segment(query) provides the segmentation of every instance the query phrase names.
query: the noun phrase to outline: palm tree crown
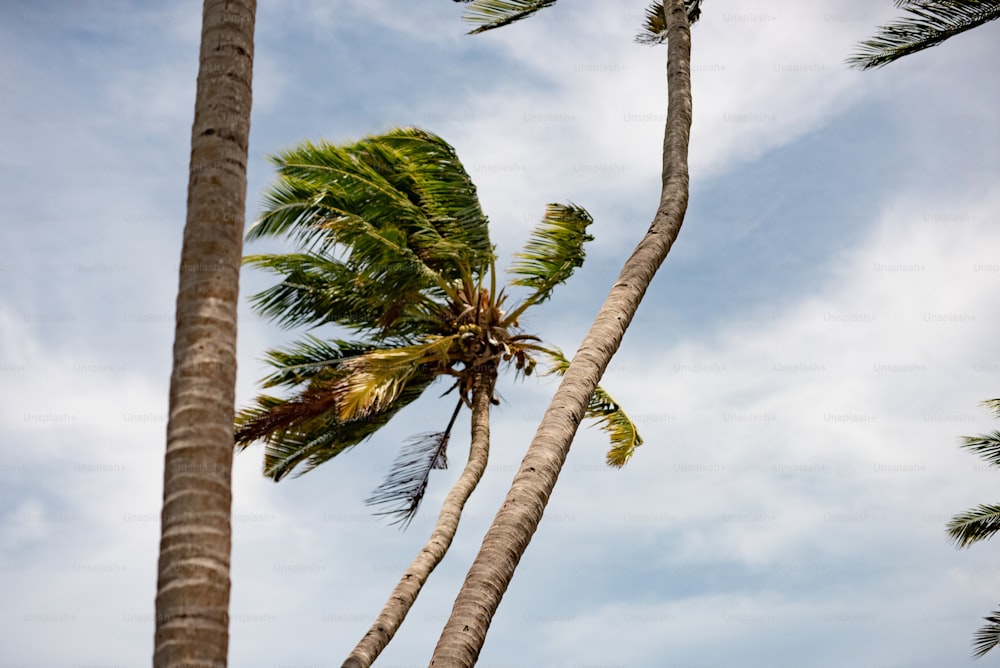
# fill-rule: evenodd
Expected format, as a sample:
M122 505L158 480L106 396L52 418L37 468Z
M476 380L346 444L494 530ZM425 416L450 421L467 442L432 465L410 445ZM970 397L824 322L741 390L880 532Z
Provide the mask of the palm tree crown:
M897 7L904 9L908 15L891 24L881 27L874 37L858 45L858 51L846 61L853 67L865 70L884 66L903 57L937 45L958 34L1000 18L1000 0L894 0Z
M415 437L403 451L389 476L368 502L396 504L389 512L405 525L415 515L432 469L444 467L451 429L462 404L471 407L475 379L511 365L522 375L531 375L540 357L558 372L566 367L561 352L519 328L519 318L529 307L542 302L582 264L590 215L576 205L551 204L511 269L510 285L529 289L526 297L509 307L506 290L497 288L496 258L475 188L452 147L432 133L408 127L341 146L306 143L272 157L279 175L265 195L264 213L248 233L248 239L285 235L299 243L299 253L247 256L245 263L280 275L281 282L251 298L257 311L287 327L337 324L352 334L355 340L324 339L308 334L289 346L265 353L273 372L263 380L264 387L291 390L289 396L261 395L237 416L236 444L242 448L257 440L265 442L264 473L277 481L294 471L303 474L371 436L440 377L448 377L460 397L446 430ZM602 389L593 396L588 416L598 419L612 440L608 464L621 467L642 442L630 420Z

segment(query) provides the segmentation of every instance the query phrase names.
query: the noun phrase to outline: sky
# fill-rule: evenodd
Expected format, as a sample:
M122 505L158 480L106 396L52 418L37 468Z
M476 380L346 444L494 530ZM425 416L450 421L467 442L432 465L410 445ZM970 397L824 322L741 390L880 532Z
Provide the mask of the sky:
M991 542L957 551L943 530L950 516L995 498L1000 474L958 447L959 437L998 428L980 402L1000 395L1000 124L1000 83L983 64L1000 60L999 26L988 25L876 72L857 72L843 64L855 44L896 13L889 0L709 1L693 30L691 199L680 235L601 383L633 416L646 442L622 471L605 467L606 440L597 429L580 429L547 511L491 626L479 667L584 667L913 668L971 665L971 635L1000 599L1000 548ZM132 667L151 660L168 385L200 29L200 2L45 1L0 3L0 210L5 246L0 272L0 667ZM265 156L306 139L346 141L407 124L427 128L453 144L479 190L500 257L508 264L549 202L575 202L595 218L585 266L521 325L568 351L574 350L656 208L666 92L665 49L633 44L646 3L566 0L528 20L486 35L468 36L456 2L290 0L258 3L247 221L274 173ZM276 668L340 666L432 529L436 511L461 467L435 473L420 514L403 532L364 505L408 435L444 428L453 405L431 393L403 412L374 438L302 477L275 484L261 475L260 449L235 457L230 664ZM505 402L493 411L491 464L468 505L453 546L377 665L387 668L425 666L462 581L555 388L553 379L504 379L498 389ZM249 403L266 371L261 356L295 335L254 315L246 300L273 279L247 268L241 278L237 403ZM450 460L461 463L467 448L467 413L452 440ZM271 242L248 244L247 252L276 250Z

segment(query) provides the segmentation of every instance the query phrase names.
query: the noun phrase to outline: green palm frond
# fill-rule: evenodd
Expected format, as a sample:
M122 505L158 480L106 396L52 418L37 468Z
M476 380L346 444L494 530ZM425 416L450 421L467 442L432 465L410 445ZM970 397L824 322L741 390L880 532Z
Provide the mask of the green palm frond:
M607 454L606 460L609 466L620 468L626 464L643 441L633 421L621 407L602 387L598 386L590 399L584 418L595 419L600 429L608 434L612 446ZM569 368L570 362L560 350L537 347L541 351L545 352L552 362L551 374L564 375Z
M962 442L960 446L978 455L990 465L1000 467L1000 431L994 431L990 433L974 436L968 436L962 437ZM991 411L996 418L1000 418L1000 398L982 401L981 405Z
M507 25L528 17L540 10L555 4L556 0L455 0L464 2L468 5L462 19L478 25L470 34L480 33Z
M977 542L990 538L1000 530L1000 505L990 505L982 504L977 507L966 511L952 518L947 526L947 532L959 548L967 547Z
M482 271L493 256L486 219L479 207L476 190L450 145L432 133L412 128L403 128L343 146L307 142L270 158L278 166L278 179L265 193L263 214L246 235L249 240L266 236L289 235L305 249L328 256L335 247L344 253L343 263L360 274L376 278L389 267L390 273L417 272L441 285L461 278L465 273Z
M646 10L641 32L634 38L637 43L648 45L654 45L666 43L667 39L667 29L663 2L653 2ZM690 24L694 24L701 16L701 0L685 0L685 7Z
M575 205L549 204L541 222L533 231L523 251L516 255L517 260L508 272L515 276L511 284L530 288L535 291L508 318L514 320L531 305L543 302L549 298L554 287L568 280L576 269L583 264L585 257L584 244L593 240L593 236L586 233L586 229L593 221L587 211Z
M888 25L881 26L875 36L859 44L856 53L846 60L851 67L864 70L881 67L906 56L937 45L958 34L1000 18L1000 0L896 0L896 5L909 14Z
M400 158L402 169L397 178L389 177L395 186L415 199L439 235L433 246L437 250L461 259L473 268L485 267L495 260L494 248L489 236L488 220L481 208L476 189L453 147L436 135L416 128L403 128L377 139L384 145L392 148Z
M986 624L976 631L973 638L973 658L980 658L1000 644L1000 611L993 611L989 616L985 617Z
M343 360L369 352L375 347L370 344L335 340L327 341L306 333L302 340L294 342L284 349L273 349L265 353L264 360L275 370L261 381L262 387L273 387L282 386L295 387L336 369Z
M586 417L596 419L600 429L607 433L612 444L606 458L608 465L619 468L625 465L630 459L634 453L636 448L642 445L643 441L637 430L636 426L621 407L602 387L598 386L595 390L587 409Z
M960 447L967 449L978 455L989 464L996 467L1000 467L1000 431L994 431L990 433L976 436L969 436L963 437L963 441Z
M339 260L316 253L246 255L243 263L282 276L281 282L252 296L250 300L255 311L287 328L335 323L362 334L385 338L395 336L403 337L419 335L423 330L428 310L436 310L441 291L419 271L407 271L404 263L388 263L376 274L356 270Z

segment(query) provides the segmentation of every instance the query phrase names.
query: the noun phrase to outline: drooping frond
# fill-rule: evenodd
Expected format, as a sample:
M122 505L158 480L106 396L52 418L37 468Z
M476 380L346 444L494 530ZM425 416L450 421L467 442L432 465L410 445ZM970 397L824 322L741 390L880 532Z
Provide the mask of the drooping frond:
M1000 431L994 431L990 433L974 436L966 436L962 438L961 447L966 449L978 455L990 465L1000 467ZM996 418L1000 418L1000 399L989 399L980 404L991 411Z
M864 70L881 67L903 57L937 45L958 34L1000 18L1000 0L896 0L896 4L908 14L893 23L880 27L876 35L858 45L856 53L846 60L851 67Z
M963 441L960 447L967 449L978 455L989 464L996 467L1000 467L1000 431L994 431L987 434L963 437Z
M608 465L619 468L626 464L643 441L631 419L620 406L602 387L598 386L588 405L586 417L596 419L600 429L608 434L612 445L606 456Z
M412 437L403 448L393 464L388 476L365 502L369 505L392 505L396 507L375 514L397 517L390 524L399 524L405 529L416 515L426 490L431 470L447 468L447 449L452 428L463 403L459 401L444 432L427 433Z
M584 418L595 419L601 430L608 434L612 446L607 454L606 460L608 465L619 468L626 464L643 441L633 421L621 407L602 387L598 386L590 399ZM552 362L551 374L564 375L569 368L570 362L559 349L546 349L537 347L546 353Z
M341 394L337 389L338 378L313 379L309 388L290 398L283 398L261 395L256 398L254 404L240 411L236 417L236 446L242 449L257 441L265 443L264 474L278 482L293 471L300 475L311 470L346 450L364 441L386 424L404 407L418 398L436 378L427 372L413 376L393 402L378 412L371 412L361 419L340 420L338 406Z
M977 542L990 538L1000 530L1000 505L990 505L982 504L977 507L966 511L952 518L947 526L947 532L959 548L967 547Z
M987 623L975 632L973 639L973 658L980 658L1000 644L1000 610L992 612L989 616L984 618Z
M540 10L555 4L556 0L455 0L468 3L463 18L465 20L478 26L474 29L469 34L480 33L507 25L528 17Z
M328 341L306 334L302 340L293 343L284 349L273 349L265 353L264 360L275 370L260 382L263 387L287 386L292 387L302 384L337 367L344 360L373 350L372 344L359 343L336 340Z
M634 38L637 43L648 45L653 45L667 43L667 30L663 2L653 2L646 10L641 32ZM685 0L685 7L690 25L694 24L701 16L701 0Z
M494 256L485 217L479 206L475 187L451 146L432 133L406 127L341 146L306 142L271 158L278 168L277 180L265 193L263 214L247 233L248 239L281 235L291 236L306 252L336 260L362 282L393 296L413 286L447 292L447 286L469 274L482 272Z
M531 288L535 291L509 316L514 319L529 306L543 302L549 298L554 287L568 280L575 270L583 264L585 257L584 244L594 238L586 233L586 229L593 221L586 210L575 205L549 204L541 222L533 231L523 251L516 255L517 260L509 270L515 277L510 284Z
M396 400L413 378L425 373L442 372L450 365L449 350L456 342L457 336L435 338L425 343L394 348L373 350L346 360L339 366L344 374L343 380L336 388L339 395L338 409L340 419L344 421L362 419L369 415L382 413Z

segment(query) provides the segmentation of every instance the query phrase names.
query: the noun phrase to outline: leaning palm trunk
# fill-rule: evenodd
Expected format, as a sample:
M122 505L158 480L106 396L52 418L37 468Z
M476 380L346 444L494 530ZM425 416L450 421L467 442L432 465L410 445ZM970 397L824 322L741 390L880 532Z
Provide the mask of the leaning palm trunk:
M687 160L692 108L690 82L690 29L683 0L665 2L668 43L668 79L669 99L663 153L662 189L660 203L650 228L627 262L590 329L547 410L501 508L486 535L480 551L468 573L431 659L432 667L474 666L483 645L488 627L511 580L516 567L540 521L589 400L622 339L653 276L668 253L679 232L688 202L688 171Z
M428 577L444 557L455 535L465 503L478 484L486 468L489 452L489 414L496 372L492 370L478 376L473 385L470 452L468 463L446 498L433 533L400 580L374 623L343 664L341 668L366 668L371 665L393 637L414 603Z
M238 285L246 193L246 167L250 118L255 0L205 0L190 168L187 217L184 233L177 307L173 370L171 377L157 591L154 666L224 667L227 663L230 579L231 491Z

